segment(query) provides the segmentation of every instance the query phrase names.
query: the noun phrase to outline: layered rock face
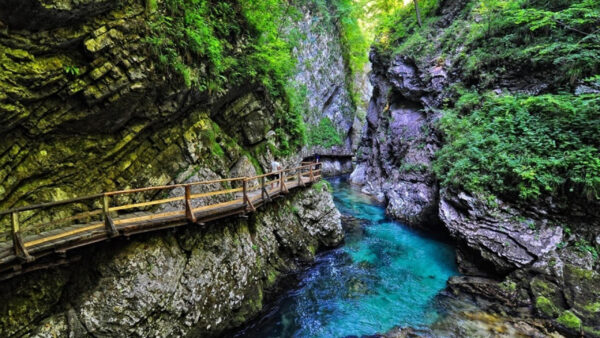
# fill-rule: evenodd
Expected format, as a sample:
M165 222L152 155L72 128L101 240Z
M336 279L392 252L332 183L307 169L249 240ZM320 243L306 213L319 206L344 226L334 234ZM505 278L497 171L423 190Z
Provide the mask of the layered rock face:
M371 76L373 87L373 96L368 108L367 121L363 130L363 137L357 153L358 164L350 178L352 183L362 186L365 193L372 194L382 201L387 201L387 213L411 225L419 226L424 224L433 225L437 224L437 203L438 199L437 184L429 168L435 152L439 147L439 139L433 131L433 123L439 116L425 108L436 102L435 96L429 94L436 88L441 89L441 79L446 78L443 69L433 69L434 78L428 83L421 80L419 71L409 59L399 57L391 61L382 59L377 54L371 53L373 68Z
M320 121L325 118L329 119L333 125L343 137L342 143L333 147L341 152L348 151L356 147L359 140L362 124L357 116L357 110L362 107L356 107L352 100L352 94L350 90L352 86L361 90L361 96L366 102L370 96L370 87L364 75L370 70L366 69L364 73L356 74L356 79L352 79L347 76L348 70L344 58L338 25L335 21L334 17L325 13L314 4L308 3L300 7L302 17L295 28L301 33L302 38L294 52L298 60L297 71L294 81L300 91L306 93L306 101L308 113L305 117L306 129L318 128ZM321 145L309 144L310 151L318 153L324 149Z
M285 199L269 205L246 218L224 220L201 226L188 226L177 230L137 237L84 251L81 263L51 271L28 274L0 285L1 303L0 336L56 337L61 336L161 336L213 336L240 325L260 312L264 301L280 276L297 268L300 263L311 261L318 250L340 244L343 238L340 216L328 192L309 189L293 193Z
M28 0L24 1L0 0L0 209L71 198L106 191L235 176L249 176L268 168L273 156L267 145L278 146L273 136L282 123L277 116L286 105L255 83L226 87L214 92L186 86L183 81L162 68L149 44L156 1L116 0L52 1ZM342 237L339 216L328 193L307 190L243 219L228 220L198 228L191 227L134 238L130 243L117 241L81 251L82 263L27 275L1 284L0 336L197 336L214 335L241 324L260 311L266 292L274 286L278 276L311 259L318 249L339 244ZM344 126L351 122L343 94L329 87L342 71L337 53L330 65L328 55L300 49L298 55L313 54L323 65L302 71L307 82L326 67L336 74L319 88L321 94L329 93L342 115L329 108L326 114ZM77 204L52 215L21 213L23 226L48 222L49 216L66 217L74 211L86 211L100 206ZM3 241L8 218L0 218L0 231ZM206 66L198 59L196 72L206 74ZM299 162L297 158L280 159L286 166ZM306 43L303 48L311 49L317 46ZM327 41L336 39L333 30Z
M592 203L567 206L546 199L530 206L495 197L491 200L457 189L441 188L432 170L435 152L443 146L442 136L435 123L442 117L443 103L452 100L449 89L452 85L468 82L453 62L453 57L465 51L457 50L445 51L450 55L440 56L438 49L432 48L434 54L415 60L409 55L391 55L374 52L370 55L373 66L371 78L374 88L358 153L358 164L351 176L352 183L362 186L362 190L387 203L387 213L405 223L438 232L440 226L456 240L460 270L467 276L450 279L449 290L475 296L496 311L507 311L517 316L534 316L547 319L566 334L600 336L600 318L598 278L600 266L594 250L585 248L586 242L599 244L600 215ZM552 87L551 80L540 73L528 73L517 69L486 84L497 91L517 94L536 95ZM434 32L440 36L458 15L468 15L469 11L464 9L467 1L447 2L441 4Z
M5 209L21 205L61 199L123 188L171 183L182 171L198 167L206 168L224 177L245 153L256 158L266 166L269 160L257 144L266 140L267 133L276 123L274 115L278 105L259 87L233 88L213 95L190 88L159 71L144 40L149 29L146 9L141 1L26 2L2 1L0 15L0 116L0 208Z

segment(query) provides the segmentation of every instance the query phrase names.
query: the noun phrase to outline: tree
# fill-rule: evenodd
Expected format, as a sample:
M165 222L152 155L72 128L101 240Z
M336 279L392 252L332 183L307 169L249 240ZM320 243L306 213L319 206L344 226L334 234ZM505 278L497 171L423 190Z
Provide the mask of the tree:
M420 12L418 1L419 0L413 0L415 8L415 12L417 20L417 22L420 28L422 25L422 24Z

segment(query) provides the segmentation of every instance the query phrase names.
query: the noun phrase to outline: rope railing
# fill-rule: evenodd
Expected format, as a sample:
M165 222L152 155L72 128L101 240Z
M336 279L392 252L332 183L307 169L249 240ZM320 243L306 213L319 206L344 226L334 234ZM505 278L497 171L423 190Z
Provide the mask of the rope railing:
M288 185L297 182L297 186L304 186L307 178L309 183L318 180L321 176L320 163L302 163L301 166L249 177L241 177L168 185L114 191L60 201L44 203L0 211L0 215L10 215L12 244L16 256L25 261L35 260L27 251L30 247L81 232L104 229L109 237L116 237L119 233L116 226L149 221L171 217L185 217L189 222L197 223L196 214L203 211L241 204L245 211L256 211L254 204L257 200L269 201L273 195L288 193ZM63 206L76 203L88 203L97 207L91 210L36 224L24 226L21 222L20 213ZM140 202L119 205L117 197L143 193L165 191L183 188L183 194L152 200L143 200L147 197L142 194ZM177 204L181 206L173 210L157 210L151 214L134 215L133 211ZM24 234L30 232L38 233L48 230L51 235L25 242ZM73 229L67 227L82 224L86 226ZM196 187L207 187L202 191L192 191ZM206 201L207 197L214 199Z

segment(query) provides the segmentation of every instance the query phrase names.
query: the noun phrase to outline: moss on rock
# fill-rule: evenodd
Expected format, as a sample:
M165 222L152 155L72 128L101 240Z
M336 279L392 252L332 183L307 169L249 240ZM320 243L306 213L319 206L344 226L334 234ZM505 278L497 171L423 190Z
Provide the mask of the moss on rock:
M557 322L569 329L577 331L579 331L581 328L582 321L574 314L570 311L566 310L557 318Z
M536 300L535 306L539 313L547 317L554 318L558 316L559 312L558 308L547 298L543 296L539 296Z

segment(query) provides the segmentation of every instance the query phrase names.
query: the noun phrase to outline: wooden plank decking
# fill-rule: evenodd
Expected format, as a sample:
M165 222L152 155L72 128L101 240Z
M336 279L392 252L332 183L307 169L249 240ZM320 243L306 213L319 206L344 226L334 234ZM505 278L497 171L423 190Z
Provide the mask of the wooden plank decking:
M290 190L300 188L321 179L320 166L317 162L298 167L253 177L246 177L126 190L106 193L69 200L18 208L0 212L0 216L10 214L12 225L12 240L0 242L0 281L30 271L54 266L70 261L66 259L67 251L118 237L128 237L136 234L181 226L190 224L203 225L208 222L236 215L243 215L254 211L274 198L284 196ZM100 199L102 208L67 217L48 223L21 228L18 214L39 209L46 210L71 203L92 202ZM127 195L173 189L184 188L184 194L180 196L170 196L159 200L143 201L126 205L110 206L111 198L121 195ZM218 186L217 191L203 191L192 195L192 188L197 186ZM56 224L64 224L54 229L29 234L31 231ZM81 223L75 222L95 217L100 219ZM220 201L211 203L206 199L220 197ZM278 175L276 179L267 181L272 175ZM231 187L234 183L242 187Z

